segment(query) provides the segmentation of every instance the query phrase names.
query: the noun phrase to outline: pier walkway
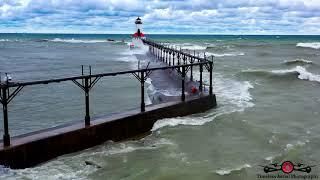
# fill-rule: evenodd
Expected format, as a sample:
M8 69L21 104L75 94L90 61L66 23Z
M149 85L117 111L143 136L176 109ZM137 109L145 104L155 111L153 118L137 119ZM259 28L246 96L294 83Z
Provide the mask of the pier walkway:
M117 141L136 137L150 132L153 125L158 119L189 115L205 111L210 109L216 106L216 99L213 93L212 80L213 62L203 58L197 57L175 49L170 48L155 42L148 40L143 40L144 44L149 46L149 52L159 66L151 65L146 65L136 70L95 74L91 74L91 69L88 75L83 74L83 66L81 76L67 77L58 79L54 79L26 82L13 82L8 79L2 83L0 80L0 101L3 107L3 118L4 132L0 147L0 164L12 168L24 168L34 166L61 155L78 151L100 144L108 140L112 140ZM9 121L8 112L9 104L14 98L25 86L43 85L67 81L71 81L84 91L85 112L84 121L76 122L57 127L30 133L11 138L9 134ZM140 108L134 110L102 117L97 119L91 119L90 114L90 91L100 79L104 77L124 75L125 74L132 74L140 82L141 90L141 97ZM166 96L164 92L152 97L153 104L149 106L145 106L145 85L148 78L152 79L152 84L159 90L163 90L174 89L180 91L180 94L172 96ZM208 87L208 91L204 91L202 77L203 70L207 70L210 74L210 78ZM197 82L193 81L193 69L196 67L200 69L200 81ZM196 87L197 91L193 91Z

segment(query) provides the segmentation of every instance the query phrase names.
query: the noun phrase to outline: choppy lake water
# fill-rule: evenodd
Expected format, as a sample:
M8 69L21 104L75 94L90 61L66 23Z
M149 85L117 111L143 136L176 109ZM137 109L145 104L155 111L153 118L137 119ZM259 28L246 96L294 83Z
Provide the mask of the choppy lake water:
M152 134L138 141L108 142L96 147L80 152L63 156L33 168L21 170L0 169L0 179L146 179L256 179L258 173L263 174L263 168L259 166L286 160L311 165L318 165L320 161L319 124L320 90L320 36L239 36L149 35L150 38L195 52L201 56L205 51L207 56L214 56L214 91L217 97L218 107L207 112L184 117L159 120L152 129ZM145 52L132 52L128 46L130 35L85 35L33 34L0 34L0 72L9 72L15 81L28 81L77 75L81 75L81 65L91 65L94 73L133 69L137 69L137 60L133 54ZM72 83L62 83L52 85L43 85L27 87L12 101L9 107L9 115L10 135L13 136L59 125L84 118L84 97L80 89ZM92 117L139 107L139 83L132 75L106 78L98 83L91 93L91 109ZM313 167L312 174L320 173L319 167ZM89 161L96 165L86 165L85 161ZM117 40L114 42L107 42L108 38ZM208 73L204 77L207 81ZM3 134L1 122L1 134Z

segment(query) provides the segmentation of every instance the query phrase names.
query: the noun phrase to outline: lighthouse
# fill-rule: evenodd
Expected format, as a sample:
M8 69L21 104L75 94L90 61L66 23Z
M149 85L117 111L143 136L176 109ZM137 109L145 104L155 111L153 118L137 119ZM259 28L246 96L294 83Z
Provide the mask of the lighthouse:
M136 32L132 35L132 43L130 45L131 48L139 48L143 46L142 38L143 39L145 39L145 36L142 31L142 24L143 24L141 19L139 16L135 21L136 28Z

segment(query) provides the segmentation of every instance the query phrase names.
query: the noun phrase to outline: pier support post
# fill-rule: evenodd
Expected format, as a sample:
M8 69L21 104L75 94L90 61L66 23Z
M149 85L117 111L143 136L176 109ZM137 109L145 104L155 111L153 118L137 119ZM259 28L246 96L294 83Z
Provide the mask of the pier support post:
M165 54L165 61L167 65L168 63L168 51L166 49Z
M183 101L184 103L185 99L185 66L183 66L182 69L182 88L181 101Z
M85 125L88 126L90 125L90 110L89 95L90 88L89 85L89 79L87 76L85 79L85 87L84 85L85 93L85 106L86 110L85 121Z
M156 56L159 60L159 48L157 46L156 51Z
M202 78L203 74L203 66L204 65L200 64L200 74L199 87L199 91L202 92L203 90L203 82Z
M213 86L212 88L213 85L213 81L212 83L213 79L213 62L211 61L209 61L210 76L210 81L209 94L212 95L213 95Z
M141 80L141 112L145 112L145 97L144 86L144 82L145 76L144 75L144 71L141 72L141 78L140 76Z
M9 93L8 92L8 88L9 87L5 86L1 88L2 95L1 99L3 107L3 120L4 125L3 129L4 127L3 144L5 146L10 146L10 139L8 123L8 109L7 111L8 103L8 97L7 97Z
M175 63L175 53L173 51L173 60L172 64L174 67Z
M191 66L190 69L190 80L193 81L193 66ZM190 61L192 65L193 63L193 59L191 56Z
M161 47L161 61L164 62L164 51Z

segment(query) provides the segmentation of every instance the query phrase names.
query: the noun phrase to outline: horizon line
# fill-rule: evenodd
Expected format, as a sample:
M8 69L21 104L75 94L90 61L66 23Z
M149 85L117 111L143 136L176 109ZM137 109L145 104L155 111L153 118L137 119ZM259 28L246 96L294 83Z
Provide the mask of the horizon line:
M190 35L213 35L220 36L218 35L224 36L222 35L229 36L320 36L320 34L277 34L257 34L253 33L243 34L236 34L238 33L232 34L228 34L220 33L222 34L208 33L147 33L149 34L144 34L147 35ZM115 33L111 32L105 33L89 33L91 32L85 33L80 33L74 32L76 33L68 32L0 32L0 34L53 34L78 35L76 34L81 35L130 35L133 33Z

